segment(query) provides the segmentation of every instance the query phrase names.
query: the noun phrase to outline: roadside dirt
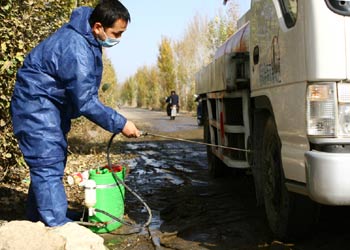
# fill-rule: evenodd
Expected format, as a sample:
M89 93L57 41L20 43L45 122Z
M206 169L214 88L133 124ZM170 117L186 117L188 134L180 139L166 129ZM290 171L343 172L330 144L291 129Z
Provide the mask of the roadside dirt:
M132 249L149 250L153 249L202 250L259 250L272 249L317 250L350 249L348 245L348 235L350 223L347 219L348 208L322 208L320 222L314 232L307 236L305 240L296 242L279 242L273 238L265 218L264 209L256 206L254 186L251 174L247 171L231 173L220 179L213 179L209 177L207 169L206 148L202 145L152 136L147 136L136 139L126 139L118 135L114 140L111 150L111 160L126 167L128 172L125 182L134 191L141 196L151 209L153 217L151 226L139 232L133 233L137 228L124 225L110 234L100 234L105 240L105 245L111 250ZM111 135L94 126L80 128L78 123L69 136L70 152L66 169L65 182L68 200L71 208L82 211L83 207L83 189L75 185L69 186L66 181L67 176L73 173L106 165L106 146ZM198 127L194 115L181 113L173 122L162 112L155 112L142 109L122 108L120 112L137 124L138 128L150 133L202 142L202 127ZM22 170L18 172L11 172L10 176L0 186L0 220L24 219L24 202L29 181L27 170ZM125 203L125 220L137 225L143 225L148 220L148 213L140 201L127 191Z

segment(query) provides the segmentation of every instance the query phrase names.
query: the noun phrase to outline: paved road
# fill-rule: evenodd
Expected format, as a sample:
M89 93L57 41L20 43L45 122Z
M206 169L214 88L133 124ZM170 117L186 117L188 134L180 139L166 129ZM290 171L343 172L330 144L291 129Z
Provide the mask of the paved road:
M191 131L196 133L197 139L202 139L202 128L197 126L196 118L193 113L188 113L180 112L175 120L170 120L165 111L150 111L145 109L135 108L123 107L117 111L126 116L129 120L134 121L139 128L143 130L151 129L153 131L170 133L175 132L183 132L191 130Z

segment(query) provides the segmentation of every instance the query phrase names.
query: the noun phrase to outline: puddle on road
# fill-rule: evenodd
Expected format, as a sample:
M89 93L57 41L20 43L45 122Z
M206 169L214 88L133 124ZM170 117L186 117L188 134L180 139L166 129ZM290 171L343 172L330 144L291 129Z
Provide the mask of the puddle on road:
M240 215L238 220L235 212L243 210L239 208L235 209L235 202L241 201L241 197L233 198L236 193L231 189L222 189L226 183L217 182L219 186L217 190L208 175L206 153L206 147L185 143L162 141L157 143L141 142L127 144L123 150L127 153L137 157L124 161L130 170L126 180L127 184L145 200L152 210L153 218L150 227L153 244L172 248L172 244L180 244L179 249L189 249L187 244L193 244L193 249L210 249L203 246L210 244L217 244L222 245L231 239L226 229L236 228L236 223L242 223L237 227L242 227L242 234L250 230L243 227L245 217ZM137 199L127 193L126 198L126 212L131 219L140 222L147 221L147 212ZM226 180L227 185L233 185L231 181ZM240 186L241 182L234 185Z
M179 177L178 177L174 175L172 175L168 174L163 177L164 180L169 182L175 185L180 185L184 183L185 181Z
M186 173L190 173L194 172L194 171L188 168L186 168L181 165L178 165L176 164L172 166L174 168L179 171L185 172Z
M158 210L169 197L170 193L174 191L167 191L169 190L176 189L186 184L199 186L208 184L207 182L198 180L198 173L206 173L206 152L205 147L186 143L170 142L162 142L157 143L149 142L127 143L123 149L126 154L136 155L136 157L131 159L125 160L124 163L130 170L126 180L129 185L134 185L140 195L152 196L152 205L152 209ZM153 197L154 193L158 193L157 197ZM197 177L192 179L192 175Z
M152 220L149 226L149 232L150 232L153 244L157 247L159 247L161 246L160 237L161 234L159 230L162 223L162 221L160 217L160 212L157 210L152 210Z
M125 145L125 153L130 153L138 155L138 157L124 161L130 167L130 178L137 177L137 183L139 184L151 182L160 183L166 186L167 182L174 185L182 185L187 181L196 183L200 183L194 180L190 180L188 175L185 173L193 173L199 170L198 168L206 168L206 156L205 147L201 147L180 143L169 142L155 143L143 142L145 143L129 143ZM158 150L151 150L156 148ZM201 164L197 164L199 161Z
M161 225L163 221L161 220L160 213L158 210L152 210L152 219L150 224L149 227L152 230L159 230Z
M197 250L210 249L216 247L229 246L219 249L228 250L230 246L255 245L260 242L261 237L265 239L264 224L256 230L256 226L264 222L259 219L260 214L256 210L254 195L249 185L243 180L223 179L216 181L209 178L207 167L206 147L180 142L161 141L157 142L146 142L128 143L123 149L124 153L136 156L135 158L125 160L125 164L130 170L125 182L146 201L153 213L153 218L150 226L150 230L153 246L161 246L170 249L177 249L182 250L193 249ZM140 224L146 222L148 213L141 203L127 192L125 204L125 211L130 219ZM242 203L243 197L253 197L248 202ZM241 211L250 211L252 215L247 216L248 212ZM152 248L142 248L147 250Z
M128 143L125 145L126 149L137 150L137 149L139 150L143 148L148 148L146 149L154 148L158 148L158 145L155 143L151 143L147 142L149 143Z
M192 179L191 181L193 186L207 186L208 185L208 181L205 181Z
M159 168L160 167L166 163L165 161L158 161L154 159L150 158L151 157L154 155L144 155L146 154L140 156L141 160L143 160L143 162L144 166L151 167Z

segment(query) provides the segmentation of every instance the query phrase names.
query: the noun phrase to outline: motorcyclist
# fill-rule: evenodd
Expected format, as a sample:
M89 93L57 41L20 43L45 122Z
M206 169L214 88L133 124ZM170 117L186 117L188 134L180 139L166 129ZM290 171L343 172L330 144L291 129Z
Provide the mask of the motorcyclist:
M179 97L174 90L172 92L171 90L171 95L167 97L166 102L168 103L167 108L167 115L170 116L170 119L175 119L176 114L174 115L173 116L171 111L173 106L177 107L176 108L176 113L180 112L179 111Z

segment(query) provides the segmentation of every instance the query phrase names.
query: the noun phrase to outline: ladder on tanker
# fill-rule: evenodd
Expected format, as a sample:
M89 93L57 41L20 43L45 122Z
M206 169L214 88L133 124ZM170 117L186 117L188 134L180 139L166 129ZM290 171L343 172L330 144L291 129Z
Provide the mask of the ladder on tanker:
M211 92L207 94L207 105L209 125L209 137L207 141L213 144L241 149L243 150L235 150L215 147L211 147L211 151L223 162L229 167L240 168L249 168L248 160L249 156L246 150L250 148L250 122L249 118L250 102L250 88L249 65L249 53L232 53L227 60L229 62L226 67L226 91Z

